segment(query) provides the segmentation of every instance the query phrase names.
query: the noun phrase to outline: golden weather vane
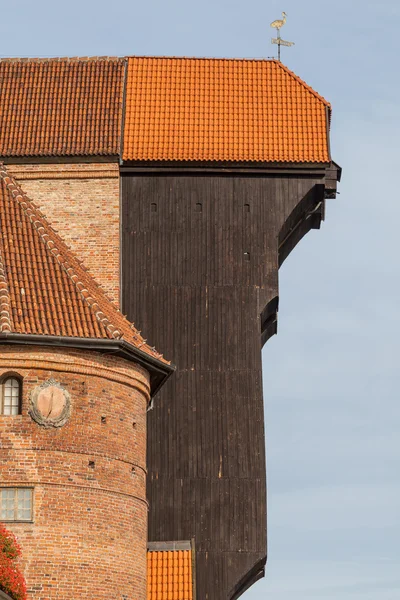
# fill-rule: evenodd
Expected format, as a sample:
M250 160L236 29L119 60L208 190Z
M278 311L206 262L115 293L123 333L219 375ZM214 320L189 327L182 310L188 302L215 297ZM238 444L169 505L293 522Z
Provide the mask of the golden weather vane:
M280 29L285 25L286 21L287 14L284 12L282 12L283 19L279 19L272 22L270 26L277 30L277 37L272 39L272 43L278 45L278 59L280 62L280 53L281 45L290 47L294 45L294 42L291 42L283 40L280 35Z

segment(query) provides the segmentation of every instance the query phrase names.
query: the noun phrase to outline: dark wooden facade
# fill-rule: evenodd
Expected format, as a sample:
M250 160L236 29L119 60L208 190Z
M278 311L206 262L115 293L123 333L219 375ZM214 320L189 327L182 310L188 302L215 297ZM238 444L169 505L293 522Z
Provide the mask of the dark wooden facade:
M261 352L262 344L275 332L278 292L278 267L308 229L319 227L326 197L334 196L339 170L334 166L267 167L258 169L179 166L131 166L122 169L122 270L123 310L148 337L153 344L175 363L177 371L158 394L148 419L148 493L150 504L149 541L196 540L197 600L234 600L262 575L266 558L266 477Z

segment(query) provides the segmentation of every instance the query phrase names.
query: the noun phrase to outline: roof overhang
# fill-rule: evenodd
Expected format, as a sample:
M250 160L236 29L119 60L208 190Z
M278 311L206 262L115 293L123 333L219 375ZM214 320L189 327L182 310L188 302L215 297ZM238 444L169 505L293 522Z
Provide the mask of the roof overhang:
M138 364L148 371L150 376L150 392L152 399L175 370L175 366L158 360L152 357L123 340L112 340L92 338L65 337L61 336L22 334L8 332L4 332L0 334L0 345L23 345L38 346L56 348L68 348L106 353L111 353L115 356L117 356Z
M121 173L147 172L167 172L178 173L178 172L207 174L216 173L234 174L239 173L257 174L264 175L278 175L289 174L292 176L320 175L325 173L332 163L312 163L288 162L284 163L280 162L261 162L248 161L244 162L198 161L148 161L142 160L132 161L128 161L120 159L120 167Z
M85 154L86 155L78 154L65 155L61 156L55 154L42 156L34 155L14 156L0 155L0 162L6 163L7 165L44 164L78 164L109 163L119 164L119 155L113 154L105 155L95 154L91 155Z

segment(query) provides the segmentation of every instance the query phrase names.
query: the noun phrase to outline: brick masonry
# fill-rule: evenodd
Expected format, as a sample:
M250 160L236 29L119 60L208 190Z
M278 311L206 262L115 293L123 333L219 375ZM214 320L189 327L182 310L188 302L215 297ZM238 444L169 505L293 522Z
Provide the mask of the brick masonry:
M41 210L53 228L71 248L112 300L119 306L120 292L120 264L119 241L120 233L119 168L116 162L107 163L57 164L19 164L7 165L10 175L14 177L28 196Z
M96 353L68 350L2 346L0 356L0 377L8 372L18 373L23 379L22 414L17 416L0 416L0 480L3 487L29 486L34 488L33 523L8 523L7 527L17 536L22 548L21 566L27 581L28 595L31 600L110 600L146 600L146 547L147 539L146 464L146 413L149 397L149 378L147 372L138 366L125 360ZM31 391L52 377L68 391L71 397L71 415L69 421L61 428L43 428L28 415Z

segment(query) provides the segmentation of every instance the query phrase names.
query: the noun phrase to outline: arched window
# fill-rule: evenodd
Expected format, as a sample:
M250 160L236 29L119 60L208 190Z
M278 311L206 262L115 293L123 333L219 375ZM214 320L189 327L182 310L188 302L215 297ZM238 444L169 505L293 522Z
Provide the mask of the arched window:
M1 380L0 414L5 415L15 415L20 414L21 411L22 383L20 378L14 375L7 375Z

